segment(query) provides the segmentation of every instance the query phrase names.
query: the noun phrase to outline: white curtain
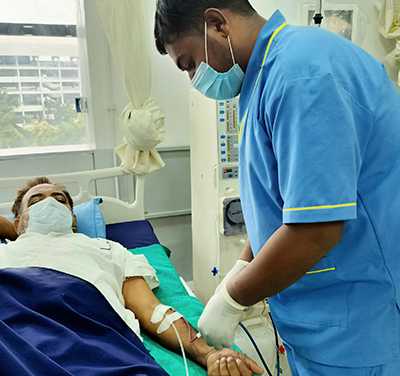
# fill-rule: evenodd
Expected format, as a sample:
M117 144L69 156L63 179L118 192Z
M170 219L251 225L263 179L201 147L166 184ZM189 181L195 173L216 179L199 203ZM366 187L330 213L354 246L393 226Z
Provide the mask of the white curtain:
M97 7L107 36L114 61L131 101L122 112L119 119L119 123L124 136L124 143L115 149L122 161L122 167L125 172L136 174L146 174L165 166L165 165L155 147L164 140L165 135L164 126L164 114L151 94L151 69L149 49L150 39L148 33L147 16L145 12L145 0L97 0Z
M379 12L378 25L380 33L386 38L391 39L396 39L396 47L386 58L391 67L400 70L400 0L376 0L376 6ZM400 71L399 73L398 82L400 86Z

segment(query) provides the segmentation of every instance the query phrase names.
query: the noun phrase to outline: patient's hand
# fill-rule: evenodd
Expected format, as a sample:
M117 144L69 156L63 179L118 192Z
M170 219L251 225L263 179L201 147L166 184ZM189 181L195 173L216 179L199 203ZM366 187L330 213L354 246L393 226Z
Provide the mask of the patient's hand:
M260 375L265 371L255 363L255 362L245 355L234 350L230 349L224 349L220 351L214 351L209 354L207 358L207 368L209 376L252 376L253 374Z

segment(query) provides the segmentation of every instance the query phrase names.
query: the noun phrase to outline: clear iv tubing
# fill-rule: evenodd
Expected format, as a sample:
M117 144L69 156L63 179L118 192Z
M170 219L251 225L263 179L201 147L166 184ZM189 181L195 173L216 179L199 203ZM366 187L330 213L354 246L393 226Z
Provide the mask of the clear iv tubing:
M174 324L172 322L171 324L175 332L179 342L181 348L183 360L184 360L184 364L186 372L186 376L189 376L189 374L186 357L183 345L181 339L177 330Z

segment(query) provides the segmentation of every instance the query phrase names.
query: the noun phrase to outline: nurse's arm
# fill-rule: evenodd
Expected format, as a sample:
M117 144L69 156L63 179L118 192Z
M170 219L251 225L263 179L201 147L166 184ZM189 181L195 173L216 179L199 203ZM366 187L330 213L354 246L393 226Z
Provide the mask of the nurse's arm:
M5 239L11 240L15 240L18 236L16 232L12 221L1 215L0 216L0 238Z
M340 240L343 229L343 221L335 222L304 224L286 224L281 227L271 236L251 263L240 273L231 278L227 283L227 289L232 298L241 305L250 306L265 298L273 296L290 286L300 279L328 253Z

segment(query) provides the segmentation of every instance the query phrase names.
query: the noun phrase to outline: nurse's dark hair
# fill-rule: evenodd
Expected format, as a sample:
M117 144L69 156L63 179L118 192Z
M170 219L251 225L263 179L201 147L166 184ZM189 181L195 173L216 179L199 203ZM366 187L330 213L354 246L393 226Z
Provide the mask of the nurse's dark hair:
M255 12L248 0L157 0L155 19L155 27L154 31L157 50L163 55L167 54L165 46L174 43L178 37L182 36L197 35L204 35L204 15L206 10L210 8L225 9L246 17L252 16Z
M16 219L21 215L20 210L22 201L27 192L32 188L38 185L45 184L50 184L55 186L61 190L64 193L72 210L73 207L73 201L69 193L64 186L60 184L51 182L48 178L44 177L39 177L35 179L28 181L25 186L18 190L16 198L12 207L12 211Z

